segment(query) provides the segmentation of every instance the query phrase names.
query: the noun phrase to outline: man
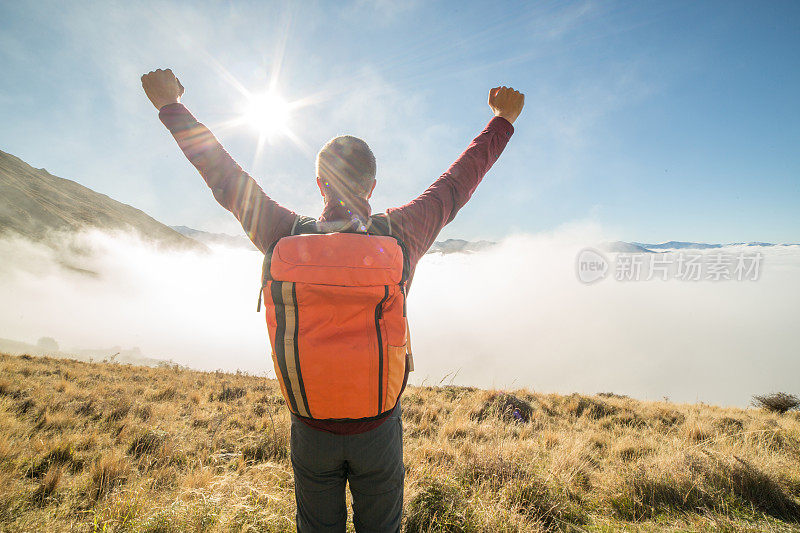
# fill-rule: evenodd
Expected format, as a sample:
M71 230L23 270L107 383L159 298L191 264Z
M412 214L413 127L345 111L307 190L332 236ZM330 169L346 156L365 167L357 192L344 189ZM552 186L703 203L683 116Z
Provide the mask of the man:
M294 472L297 507L297 528L300 533L323 531L344 532L346 523L345 484L349 482L353 500L354 524L358 532L400 532L402 510L404 470L402 456L402 428L399 401L396 407L378 419L350 422L315 420L292 415L291 438L291 460ZM278 239L292 234L298 216L269 198L251 177L238 166L206 127L199 123L179 101L185 90L171 71L159 69L142 76L142 84L148 98L159 111L159 118L170 131L189 160L198 170L220 204L236 216L250 239L265 254ZM410 267L407 290L416 264L430 247L441 230L467 202L484 176L498 158L513 133L513 123L524 106L524 95L507 86L490 89L488 103L495 116L448 170L417 198L405 205L386 210L392 233L404 243ZM368 201L376 184L375 158L365 141L351 136L332 138L317 155L317 184L324 199L324 209L318 220L333 231L367 227L371 212Z

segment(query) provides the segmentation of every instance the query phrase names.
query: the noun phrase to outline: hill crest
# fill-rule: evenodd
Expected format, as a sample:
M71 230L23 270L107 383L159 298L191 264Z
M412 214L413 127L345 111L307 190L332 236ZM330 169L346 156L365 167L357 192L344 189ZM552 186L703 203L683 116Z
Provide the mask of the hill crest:
M46 242L51 235L66 231L77 231L89 228L116 231L135 231L143 238L170 248L204 250L206 246L182 235L136 208L118 201L71 180L53 175L43 168L37 169L16 156L0 150L0 234L15 234L28 239Z

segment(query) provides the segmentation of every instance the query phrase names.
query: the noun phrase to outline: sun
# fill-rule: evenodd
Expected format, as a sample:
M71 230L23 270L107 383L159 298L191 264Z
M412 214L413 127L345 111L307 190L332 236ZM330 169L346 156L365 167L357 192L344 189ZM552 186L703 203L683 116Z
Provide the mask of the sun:
M287 133L289 124L290 114L290 105L274 91L269 91L264 93L252 94L249 99L244 110L243 117L246 123L258 131L261 135L265 135L270 137Z

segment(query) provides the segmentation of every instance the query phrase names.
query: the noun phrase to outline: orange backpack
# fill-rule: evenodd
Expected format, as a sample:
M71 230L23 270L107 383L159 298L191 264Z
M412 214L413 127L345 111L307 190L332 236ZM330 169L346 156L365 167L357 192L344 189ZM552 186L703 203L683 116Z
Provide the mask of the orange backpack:
M391 235L391 222L386 214L374 216L358 231L349 227L334 230L332 224L301 216L296 219L290 235L275 242L265 256L259 306L263 296L275 370L285 399L291 411L298 416L319 420L362 420L380 417L395 407L403 388L407 365L413 371L408 339L405 287L409 271L408 257L402 241Z

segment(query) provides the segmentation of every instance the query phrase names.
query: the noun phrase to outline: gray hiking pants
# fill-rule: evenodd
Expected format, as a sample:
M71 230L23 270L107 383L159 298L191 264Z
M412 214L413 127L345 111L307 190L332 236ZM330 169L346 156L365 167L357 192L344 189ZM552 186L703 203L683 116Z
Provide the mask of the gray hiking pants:
M349 482L353 503L353 519L356 531L360 533L400 533L402 511L404 474L402 444L402 426L399 404L379 427L361 434L351 435L337 435L313 429L292 414L291 433L291 460L294 473L297 508L296 522L298 533L345 532L347 513L345 498L345 483Z

